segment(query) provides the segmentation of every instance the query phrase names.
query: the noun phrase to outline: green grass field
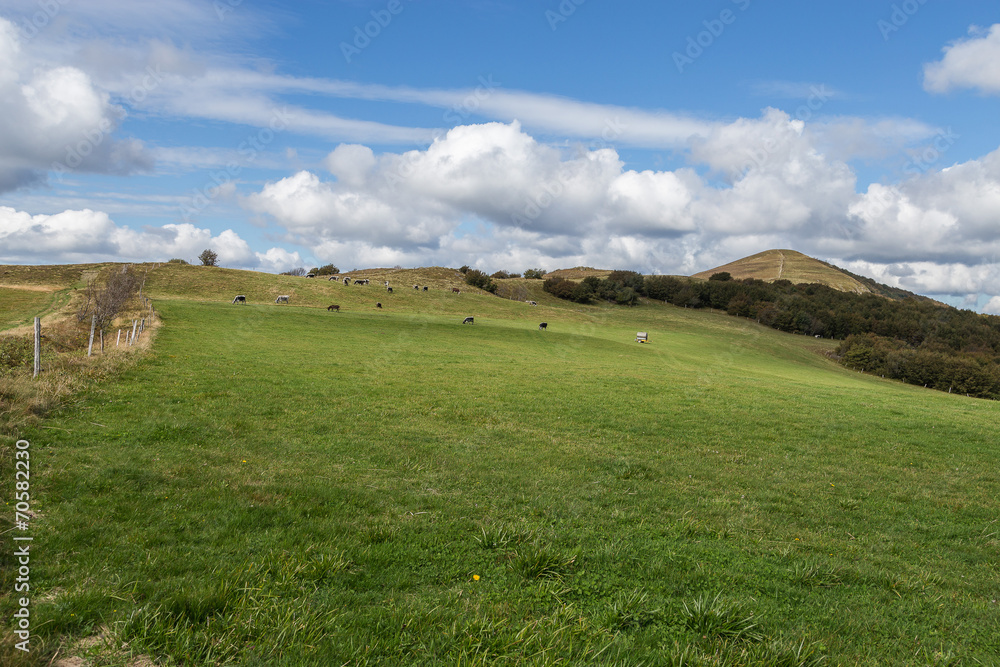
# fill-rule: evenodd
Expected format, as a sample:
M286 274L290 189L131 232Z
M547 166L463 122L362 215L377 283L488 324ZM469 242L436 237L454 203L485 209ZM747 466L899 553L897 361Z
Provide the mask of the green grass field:
M358 665L576 665L992 665L1000 654L998 405L889 382L847 371L822 355L832 342L773 332L741 319L647 303L634 309L568 304L532 288L538 308L467 290L451 294L448 269L427 277L431 292L413 292L419 273L396 274L393 295L379 287L193 267L160 266L146 282L163 323L148 357L20 436L31 440L33 627L40 665L59 652L118 665L142 654L163 664ZM13 567L7 551L2 590L13 591ZM237 292L251 297L248 307L229 304ZM272 304L276 294L293 294L291 306ZM651 332L648 346L633 342L638 330Z

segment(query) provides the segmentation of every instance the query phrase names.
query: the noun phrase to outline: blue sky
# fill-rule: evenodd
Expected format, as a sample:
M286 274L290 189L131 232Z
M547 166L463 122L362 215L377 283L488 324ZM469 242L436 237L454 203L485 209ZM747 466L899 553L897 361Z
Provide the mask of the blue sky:
M770 248L793 248L896 286L986 312L1000 312L1000 9L995 2L926 0L820 2L744 0L689 2L382 0L271 2L249 0L0 0L0 263L26 263L194 259L206 247L219 252L223 265L269 271L334 263L343 270L380 266L473 265L488 271L592 266L686 275Z

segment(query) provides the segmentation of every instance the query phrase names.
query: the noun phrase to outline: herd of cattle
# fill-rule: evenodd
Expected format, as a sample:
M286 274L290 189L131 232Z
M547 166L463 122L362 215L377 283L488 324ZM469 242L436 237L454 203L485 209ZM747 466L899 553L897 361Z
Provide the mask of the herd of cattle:
M290 295L279 295L275 300L275 304L289 304ZM231 303L236 304L247 304L247 300L245 295L236 295ZM353 279L353 285L370 285L370 279ZM328 311L340 312L340 304L332 304L327 307ZM428 286L421 286L414 283L413 288L415 290L429 291ZM384 286L389 294L394 291L388 281L384 281ZM467 317L463 320L463 324L474 324L474 317ZM343 277L343 285L352 285L352 278L348 277ZM539 330L547 330L547 323L543 322L539 324ZM336 275L329 278L330 281L335 280L340 281L341 277ZM450 289L454 293L461 293L460 288L454 287ZM537 306L537 302L528 300L526 303L533 306ZM382 302L376 302L375 307L382 310ZM315 277L311 275L306 277Z

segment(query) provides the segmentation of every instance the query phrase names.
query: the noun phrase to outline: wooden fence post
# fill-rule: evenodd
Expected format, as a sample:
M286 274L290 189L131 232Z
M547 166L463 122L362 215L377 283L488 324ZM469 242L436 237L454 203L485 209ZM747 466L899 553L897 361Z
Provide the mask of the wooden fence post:
M92 316L92 324L89 336L88 352L86 356L90 357L92 353L92 349L94 336L96 325L96 314Z
M41 332L40 317L34 317L34 359L33 378L36 378L40 372L40 342Z

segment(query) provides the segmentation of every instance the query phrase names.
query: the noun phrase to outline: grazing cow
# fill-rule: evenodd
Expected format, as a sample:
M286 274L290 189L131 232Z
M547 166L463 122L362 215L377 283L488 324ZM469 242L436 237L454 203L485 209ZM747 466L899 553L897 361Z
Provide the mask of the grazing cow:
M365 281L361 279L355 279L354 281L354 285L361 285L365 284Z
M545 322L543 322L539 324L539 330L547 330L547 323Z
M413 285L413 289L415 290L419 290L419 286L417 285Z
M382 304L379 302L376 303L376 308L380 309L382 308Z
M334 311L339 312L341 306L337 305L331 305L327 307L328 312L329 311L333 310Z
M340 279L340 277L336 275L333 275L328 278L328 281L335 281L333 280L339 281Z
M393 288L392 287L388 287L386 288L388 293L392 293L393 292Z
M455 293L459 293L462 291L458 288L452 288L452 292Z
M236 295L232 303L234 304L241 303L245 305L246 303L246 299L245 295Z
M275 303L277 304L282 302L288 305L290 296L288 295L281 295L276 298Z
M533 301L527 301L526 303L533 306L537 306L537 302Z
M364 279L363 282L364 285L369 285L370 281L369 279Z
M389 286L389 281L384 281L384 286L388 288Z
M316 274L313 274L311 273L306 275L306 278L315 278L315 276Z
M344 285L350 285L350 280L352 280L348 277L344 277L343 282Z
M463 320L462 324L474 324L474 318L472 317L467 317Z
M428 286L423 286L423 291L428 291Z

